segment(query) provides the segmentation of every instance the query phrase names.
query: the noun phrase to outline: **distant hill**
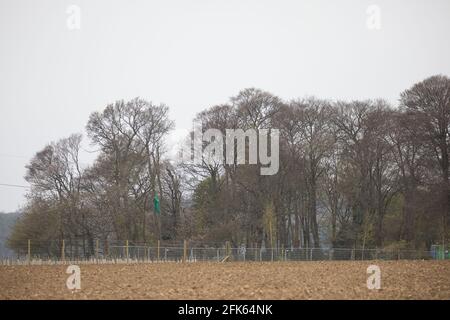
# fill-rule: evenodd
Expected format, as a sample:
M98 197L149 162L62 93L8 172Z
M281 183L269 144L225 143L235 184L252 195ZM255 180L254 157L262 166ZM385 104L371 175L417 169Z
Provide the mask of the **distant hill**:
M0 211L0 258L11 257L14 255L14 252L8 248L6 246L7 239L9 236L15 223L20 215L20 213L19 212L9 213L1 213Z

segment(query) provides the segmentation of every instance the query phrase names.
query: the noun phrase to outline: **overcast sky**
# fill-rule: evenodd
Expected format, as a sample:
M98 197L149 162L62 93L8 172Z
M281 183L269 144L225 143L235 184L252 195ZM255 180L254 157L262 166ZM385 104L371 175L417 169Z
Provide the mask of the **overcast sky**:
M310 95L334 99L361 99L381 97L396 105L400 92L432 74L450 74L450 0L349 1L219 0L165 0L151 1L125 0L121 1L101 0L72 1L52 0L0 0L0 183L24 185L25 166L31 157L48 143L77 132L83 132L90 113L118 99L129 99L138 96L157 103L167 103L178 129L187 128L196 113L207 107L225 102L243 88L258 87L286 99ZM24 204L25 189L0 185L0 211L14 211ZM367 28L368 8L371 4L380 9L380 29ZM81 8L80 29L72 29L74 12L66 13L71 4ZM82 157L87 164L94 157L86 152ZM84 148L90 150L94 148L86 142Z

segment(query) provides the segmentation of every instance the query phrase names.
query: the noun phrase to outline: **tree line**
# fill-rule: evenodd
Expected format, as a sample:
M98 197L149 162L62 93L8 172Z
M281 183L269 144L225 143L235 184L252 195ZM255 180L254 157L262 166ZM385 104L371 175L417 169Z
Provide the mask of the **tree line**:
M270 176L260 175L260 164L239 165L222 162L176 162L168 156L166 138L175 125L168 115L169 108L164 104L156 105L139 98L127 102L122 100L109 105L101 112L91 113L86 128L87 136L99 151L96 160L88 166L81 166L79 159L82 135L75 134L48 145L34 156L27 166L25 179L31 186L22 216L16 224L9 240L10 247L18 248L28 239L35 239L44 246L55 239L81 243L86 253L93 252L95 240L125 240L153 243L157 240L176 240L187 239L206 242L232 241L233 245L299 247L394 248L429 249L430 244L446 242L449 234L450 208L449 160L450 136L450 77L436 74L401 92L398 105L394 106L382 99L358 101L332 101L311 97L286 101L268 92L253 88L244 89L224 104L211 107L199 113L195 120L202 123L202 130L213 128L225 133L227 129L279 129L280 139L279 172ZM161 210L155 213L153 202L155 195L159 198ZM192 132L187 138L188 146L192 141Z

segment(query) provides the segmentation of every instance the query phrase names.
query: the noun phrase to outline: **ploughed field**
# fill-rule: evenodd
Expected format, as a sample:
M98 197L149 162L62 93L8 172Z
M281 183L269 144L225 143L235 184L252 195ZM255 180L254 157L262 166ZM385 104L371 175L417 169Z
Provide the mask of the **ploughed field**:
M69 276L66 272L67 265L0 266L0 299L232 299L450 299L450 261L323 261L321 262L242 262L214 263L159 263L137 264L80 264L81 274L81 290L72 291L67 288L66 281ZM369 290L366 283L369 276L366 272L368 265L377 264L381 270L381 290Z

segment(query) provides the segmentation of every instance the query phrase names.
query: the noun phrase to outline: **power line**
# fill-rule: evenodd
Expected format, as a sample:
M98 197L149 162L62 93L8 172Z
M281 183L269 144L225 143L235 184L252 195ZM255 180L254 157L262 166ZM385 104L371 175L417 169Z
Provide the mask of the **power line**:
M0 183L0 186L11 187L27 188L31 188L28 186L21 185L11 184L6 184Z
M81 148L82 150L88 153L96 153L101 151L101 149L95 150L88 150L82 147Z

